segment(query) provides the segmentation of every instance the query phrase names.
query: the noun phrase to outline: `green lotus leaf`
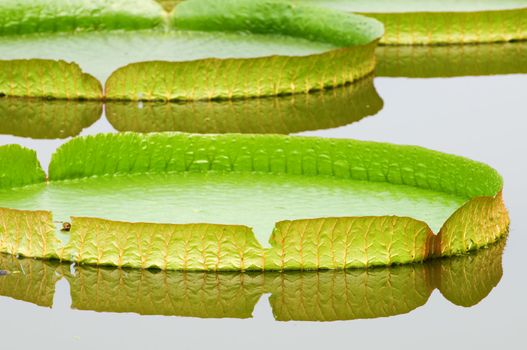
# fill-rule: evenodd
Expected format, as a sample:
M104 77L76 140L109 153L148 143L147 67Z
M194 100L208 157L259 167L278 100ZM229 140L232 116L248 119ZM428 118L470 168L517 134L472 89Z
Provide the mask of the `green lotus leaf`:
M3 98L0 101L0 133L37 139L62 139L80 134L83 129L91 125L101 117L102 113L102 102L96 102L55 100L50 101L35 99Z
M461 254L490 244L506 234L509 220L501 195L502 180L495 170L481 163L416 147L348 140L256 135L226 135L204 136L168 133L142 135L126 133L76 138L62 146L54 155L49 168L49 183L39 183L38 179L32 179L33 185L6 189L0 193L3 205L12 209L2 209L0 217L0 251L16 255L59 259L84 264L174 270L309 270L380 266L422 261L431 257ZM72 228L68 235L55 235L50 211L32 212L39 209L52 210L55 220L66 221L72 216ZM4 169L6 184L17 178L17 170ZM2 154L13 156L12 146L0 148ZM34 158L28 158L26 167L32 166L41 171ZM267 248L260 244L274 226ZM127 203L126 212L121 209L122 203Z
M181 131L195 133L247 133L270 134L287 134L310 130L333 128L353 123L367 116L375 114L382 109L383 102L374 88L372 78L366 78L353 84L338 88L309 94L229 101L204 101L184 103L163 103L149 102L141 103L133 102L111 101L106 103L106 117L115 129L122 131L149 132L172 131Z
M0 35L25 34L39 32L68 32L82 30L109 30L120 29L133 30L159 27L163 25L163 12L160 6L153 0L92 0L88 1L78 0L33 0L29 2L22 0L3 0L0 4Z
M289 3L314 5L331 9L357 13L377 19L385 25L386 32L380 42L389 45L475 43L488 42L501 42L527 39L527 3L523 0L481 0L477 1L465 0L379 0L375 1L365 0L284 0Z
M327 321L385 317L407 313L425 304L436 287L453 303L468 307L476 304L483 300L500 281L502 274L501 262L505 239L487 248L464 256L433 260L427 263L361 270L305 272L227 273L159 271L78 266L72 271L66 265L31 259L19 259L6 255L0 255L0 268L10 272L7 276L0 277L0 295L7 296L45 306L51 306L55 282L64 275L70 284L72 308L82 310L93 310L99 312L131 312L143 315L157 315L211 318L249 318L262 294L271 293L270 302L275 318L281 321L294 320Z
M0 98L5 97L33 97L63 99L102 99L102 88L99 82L89 74L83 73L78 65L74 63L68 63L64 61L58 61L35 59L28 60L0 60Z
M512 74L527 73L527 41L506 43L467 45L429 46L381 46L377 48L376 53L377 58L376 75L386 77L401 77L420 78L443 77L472 76L503 74Z

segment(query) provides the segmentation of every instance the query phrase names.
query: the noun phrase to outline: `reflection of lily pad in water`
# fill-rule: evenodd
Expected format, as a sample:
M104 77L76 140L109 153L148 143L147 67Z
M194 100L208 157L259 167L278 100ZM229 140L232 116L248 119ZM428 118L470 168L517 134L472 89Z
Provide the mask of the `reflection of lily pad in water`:
M0 134L7 134L38 139L61 139L77 135L85 128L92 124L102 116L102 102L96 102L51 100L53 101L33 99L0 98Z
M510 43L467 45L432 46L381 46L377 48L376 53L377 58L376 75L390 77L411 77L420 78L468 76L527 73L527 41Z
M476 254L445 259L436 262L436 269L440 269L440 272L436 272L436 283L443 296L453 303L460 306L469 307L477 304L489 294L494 287L498 285L502 275L502 268L501 257L505 244L504 240L489 249L484 249Z
M308 94L245 100L178 103L161 103L107 102L106 107L106 116L113 127L120 131L152 132L167 131L181 131L195 133L260 133L287 134L309 130L326 129L345 125L358 121L367 116L376 114L383 107L383 101L378 95L373 85L373 78L368 78L349 85L334 89Z
M0 170L5 203L21 209L55 209L59 219L69 215L100 216L107 220L74 216L69 239L59 240L49 211L0 210L0 251L27 256L61 259L86 264L183 270L295 270L330 269L398 264L420 261L433 257L464 253L489 244L506 234L509 220L501 196L502 180L495 170L481 163L416 147L346 140L256 135L224 135L206 136L166 133L144 135L129 133L77 138L62 146L52 158L48 185L41 185L45 174L36 164L35 153L15 146L1 147L0 156L9 167ZM264 233L278 220L270 239L270 248L263 248L249 225ZM135 210L123 212L120 208L124 203ZM24 184L36 184L26 188L13 188ZM9 162L25 157L25 162ZM441 225L438 235L431 233ZM141 220L148 223L125 223ZM194 190L185 194L187 186Z
M341 11L358 13L375 18L384 23L386 33L380 42L386 44L442 44L463 43L498 42L527 39L527 1L521 0L385 0L283 0L292 3L314 5Z
M270 96L306 92L343 85L371 73L374 68L374 49L383 31L380 22L366 17L303 6L298 7L275 1L226 0L222 1L195 0L182 2L167 20L159 5L152 1L153 6L157 7L159 19L167 22L165 31L158 30L158 23L151 20L149 11L138 29L149 23L151 31L126 31L73 33L77 22L71 18L86 16L85 21L78 24L80 30L115 29L118 25L104 26L99 23L117 18L116 22L123 21L123 29L133 28L138 12L123 2L111 7L99 2L93 5L101 13L109 16L89 17L92 5L83 6L77 2L60 2L43 16L30 19L14 17L12 27L23 33L31 33L27 28L40 28L55 15L61 21L56 33L22 36L3 36L0 41L0 60L29 59L61 59L76 62L88 73L103 81L107 79L106 98L122 100L206 100ZM0 92L10 96L49 96L65 98L61 92L35 94L34 89L42 86L40 79L56 81L57 69L42 78L35 72L38 67L34 63L24 66L25 71L36 78L25 81L23 76L9 76L11 70L21 62L0 61ZM27 5L11 2L7 4L0 3L0 15L13 11L21 14ZM18 89L13 91L7 81L16 81ZM84 98L98 98L93 96L80 96ZM26 22L34 25L26 28Z
M58 273L63 268L58 262L38 261L30 259L18 259L11 255L0 254L0 269L9 271L9 275L3 276L0 280L0 295L46 307L52 307L56 282L63 277Z
M299 320L326 321L384 317L407 313L425 304L433 290L438 287L449 300L459 305L472 306L482 301L500 281L502 274L501 260L505 241L501 240L488 248L466 256L443 259L421 264L363 270L307 272L265 273L224 273L168 272L87 267L76 267L74 273L70 273L68 266L50 264L42 261L26 259L20 260L0 254L0 267L21 272L0 280L0 295L6 296L44 306L51 306L55 284L62 274L69 280L73 309L103 312L132 312L144 315L158 315L212 318L251 318L255 306L262 294L271 293L270 301L276 320Z

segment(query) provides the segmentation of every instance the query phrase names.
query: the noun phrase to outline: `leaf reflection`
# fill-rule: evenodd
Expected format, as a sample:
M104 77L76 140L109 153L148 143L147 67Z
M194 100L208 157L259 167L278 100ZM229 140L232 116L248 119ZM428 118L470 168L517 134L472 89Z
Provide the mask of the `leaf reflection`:
M100 118L102 114L102 102L98 102L34 99L12 98L0 98L0 134L8 134L16 136L27 137L35 139L62 139L80 134L83 129L88 127Z
M163 315L208 318L249 318L262 294L271 293L269 300L276 320L329 321L385 317L407 313L425 304L434 289L438 288L443 295L454 304L467 307L475 305L485 298L500 281L502 274L502 255L505 245L505 239L487 248L479 250L475 254L437 260L426 263L362 270L273 273L222 273L176 272L86 267L76 267L72 274L66 266L57 263L26 259L21 260L5 255L0 255L0 269L10 271L8 275L0 277L0 295L6 296L43 306L51 307L56 280L64 275L70 284L73 309L103 312L131 312L143 315Z
M383 102L375 89L372 75L357 82L343 87L305 94L243 100L180 103L128 102L117 102L107 101L106 106L106 114L109 121L117 130L141 132L179 131L195 133L248 133L271 134L288 134L310 130L327 129L350 124L377 113L383 108Z

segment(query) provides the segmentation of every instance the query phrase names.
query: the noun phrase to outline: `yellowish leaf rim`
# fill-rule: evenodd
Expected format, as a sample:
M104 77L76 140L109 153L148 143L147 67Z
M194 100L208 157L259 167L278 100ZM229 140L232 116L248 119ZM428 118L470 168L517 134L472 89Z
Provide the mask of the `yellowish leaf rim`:
M56 236L51 212L0 209L0 252L21 256L61 260L90 265L192 271L270 271L362 268L403 264L424 261L432 258L463 254L491 244L507 234L509 219L502 197L502 179L496 171L486 165L463 158L416 147L362 141L264 135L220 135L208 136L172 133L148 134L122 133L75 138L58 149L50 163L49 181L117 174L159 173L177 171L262 171L316 176L320 175L354 179L364 179L363 165L368 163L366 180L403 184L466 196L470 199L449 218L436 235L426 223L407 217L388 216L366 217L340 217L285 221L277 223L270 239L271 248L263 248L249 227L235 225L126 223L94 218L72 218L71 239L64 245ZM0 148L0 159L26 159L18 165L0 169L6 188L45 181L34 152L19 147L5 146ZM188 164L180 163L181 156L193 152L196 161ZM277 151L285 152L287 161L280 161ZM217 159L213 162L205 163L199 160ZM355 241L360 235L365 241Z

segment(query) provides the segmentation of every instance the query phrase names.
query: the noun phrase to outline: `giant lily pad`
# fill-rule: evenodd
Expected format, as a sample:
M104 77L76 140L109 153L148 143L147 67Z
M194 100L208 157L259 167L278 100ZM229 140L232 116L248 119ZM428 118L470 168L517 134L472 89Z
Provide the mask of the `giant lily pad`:
M0 93L9 96L23 96L100 99L101 92L92 75L102 82L106 81L106 99L129 100L202 100L271 96L313 91L346 84L371 73L375 65L374 50L383 31L382 24L371 18L305 6L297 6L273 0L227 0L223 1L203 0L184 1L168 16L155 1L122 0L117 3L101 0L88 4L81 0L53 2L51 7L48 0L39 0L36 5L17 1L0 2L0 14L9 19L0 24L0 33L25 35L6 35L0 38ZM54 60L66 60L76 63L67 66ZM61 25L48 26L52 18ZM133 31L111 29L142 29ZM87 73L82 74L77 64ZM78 81L84 84L76 89ZM76 73L65 76L70 70ZM27 16L19 15L27 11Z
M405 44L443 44L493 42L501 42L527 39L527 2L523 0L425 0L328 0L284 0L298 4L309 4L341 11L359 13L380 20L385 26L386 32L381 40L382 44L394 45Z
M129 133L77 138L65 144L52 156L47 183L33 152L19 147L11 146L0 148L0 183L2 204L6 209L0 209L0 251L16 255L58 259L85 264L182 270L306 270L380 266L421 261L434 257L460 254L488 245L506 234L509 221L501 196L502 180L495 170L481 163L416 147L347 140L244 135L202 136L166 133L144 135ZM52 216L59 221L73 219L70 235L57 235ZM261 245L273 228L268 248Z
M469 255L435 260L427 263L363 270L303 272L228 273L156 271L77 266L71 272L69 266L32 259L18 259L0 253L0 268L7 270L9 274L0 278L0 295L52 308L54 289L57 280L65 277L70 284L72 308L80 310L93 310L99 312L132 312L144 315L157 315L211 318L252 318L253 308L264 293L271 293L270 302L275 318L281 321L294 320L327 321L385 317L407 313L425 304L434 289L439 289L442 294L454 304L469 307L477 304L486 297L499 282L502 276L502 253L506 241L501 241Z

